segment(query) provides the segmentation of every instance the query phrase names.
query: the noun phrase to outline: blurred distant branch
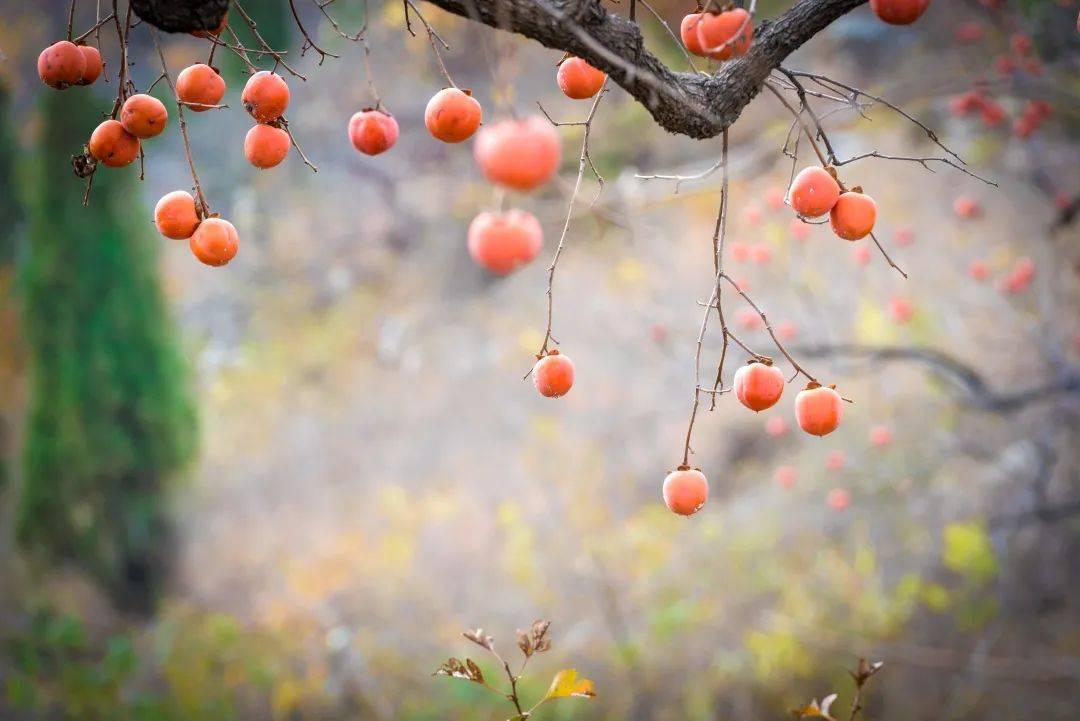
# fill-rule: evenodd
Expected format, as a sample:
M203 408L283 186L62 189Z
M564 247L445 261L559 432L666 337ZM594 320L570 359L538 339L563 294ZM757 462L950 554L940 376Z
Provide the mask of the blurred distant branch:
M870 361L913 361L927 365L952 381L965 392L969 403L980 410L996 413L1009 413L1017 411L1031 404L1062 395L1080 394L1080 370L1073 367L1064 369L1059 377L1040 385L1016 391L997 391L991 388L981 373L971 366L942 351L924 347L884 346L868 346L852 344L806 346L792 349L802 356L822 358L837 357Z

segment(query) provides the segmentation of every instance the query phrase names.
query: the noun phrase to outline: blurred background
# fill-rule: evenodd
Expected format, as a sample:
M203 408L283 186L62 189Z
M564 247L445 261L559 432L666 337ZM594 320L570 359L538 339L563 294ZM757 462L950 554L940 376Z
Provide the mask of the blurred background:
M507 719L511 707L482 687L429 674L449 656L473 656L493 679L500 670L459 632L481 625L509 658L516 629L550 618L554 648L530 664L522 694L541 696L557 668L574 667L595 682L599 698L546 705L538 719L784 719L789 708L836 691L846 712L858 656L886 661L864 700L870 719L1076 719L1080 673L1080 452L1080 237L1075 219L1080 195L1077 2L936 2L912 28L884 26L864 6L836 23L785 64L830 75L902 105L998 188L944 166L866 158L842 170L879 202L878 236L911 278L905 280L867 243L848 244L817 225L793 233L791 209L768 204L792 173L783 149L791 116L768 94L754 101L733 129L729 269L767 314L798 360L853 400L838 431L820 440L794 426L794 382L776 407L755 415L726 395L695 426L692 462L710 477L710 503L689 521L665 510L659 484L682 457L701 314L713 276L710 254L720 175L676 186L634 174L696 174L716 162L720 143L669 136L617 86L601 102L589 142L604 187L587 174L554 285L554 335L578 368L574 390L558 402L542 398L524 380L545 332L547 265L565 219L582 129L563 126L563 173L539 192L498 198L463 147L433 141L421 120L427 99L445 85L420 24L410 36L400 2L339 0L330 7L345 33L367 26L374 86L402 127L398 146L375 159L355 153L344 132L350 115L371 103L360 44L341 39L313 3L297 3L306 28L341 59L296 58L301 40L285 0L248 0L244 5L271 46L287 49L306 82L290 76L292 130L318 173L293 154L280 168L258 172L243 159L242 63L219 51L231 108L187 116L195 160L210 204L238 227L241 252L227 268L207 268L152 227L156 198L191 184L176 124L146 145L146 166L97 172L87 208L70 162L113 101L119 56L114 29L100 33L110 82L55 93L35 77L36 54L66 33L67 2L0 0L0 713L4 719ZM447 68L483 102L486 122L544 107L556 121L583 121L590 103L565 99L553 80L560 52L420 6L448 45ZM501 203L536 213L547 237L541 257L508 278L494 278L472 264L464 243L470 218ZM824 120L839 154L940 155L919 127L879 107L830 112ZM144 90L161 72L146 27L132 31L133 81ZM677 68L686 62L663 24L641 13L648 48ZM171 72L207 58L207 40L164 36ZM727 296L728 315L758 352L773 352L757 316ZM954 99L978 84L1001 112L961 114ZM1052 110L1033 132L1016 125L1035 100ZM657 0L655 10L675 27L689 5ZM94 24L95 3L77 3L76 33ZM704 341L703 373L715 372L719 339ZM974 200L982 212L959 218L956 199ZM792 3L758 2L766 19ZM233 12L232 26L245 43L255 42Z

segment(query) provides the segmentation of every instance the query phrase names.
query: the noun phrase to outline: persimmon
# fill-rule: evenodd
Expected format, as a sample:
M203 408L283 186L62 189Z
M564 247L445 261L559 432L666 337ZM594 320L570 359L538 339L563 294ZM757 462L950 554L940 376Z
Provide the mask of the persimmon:
M889 302L889 313L895 322L902 325L907 323L914 317L914 307L910 300L902 296L893 296Z
M470 224L467 236L467 245L470 255L477 264L496 275L505 275L534 259L541 249L543 241L541 225L533 214L519 210L510 210L505 212L483 212L476 216Z
M781 466L776 469L775 478L778 484L785 489L790 489L794 487L797 481L797 470L791 466Z
M429 133L435 138L447 143L460 143L472 136L482 123L482 109L480 103L472 96L470 91L451 87L439 91L429 101L426 107L424 119Z
M155 204L154 219L158 232L170 239L189 239L200 224L194 199L190 193L182 190L178 190L166 194Z
M802 430L812 435L824 436L834 431L840 424L843 413L843 400L834 388L822 386L818 383L811 381L804 390L799 392L795 400L795 413L797 422Z
M959 217L963 219L972 219L982 215L982 208L979 202L970 196L965 195L961 195L954 200L953 207L954 213Z
M667 340L669 333L667 326L662 323L655 323L650 326L650 336L655 343L662 343Z
M190 66L181 71L177 77L176 84L177 99L194 112L204 112L219 104L226 92L226 83L218 71L206 64L198 63Z
M708 499L708 480L700 470L692 469L687 466L681 466L676 470L671 472L665 477L662 488L662 496L667 507L671 512L684 516L692 515L702 508Z
M38 55L37 66L38 74L43 83L55 89L64 89L72 85L80 83L86 70L86 57L73 42L62 40L47 47Z
M390 149L397 141L399 133L399 127L395 118L388 113L378 109L365 109L353 115L348 125L348 135L354 147L359 151L367 155L378 155Z
M786 341L794 340L798 333L798 327L793 321L787 320L783 320L776 325L775 332L780 339Z
M269 71L260 71L253 74L248 80L242 92L241 100L248 113L257 121L263 123L274 121L281 117L287 108L290 100L290 91L283 77L276 73Z
M736 371L733 381L734 392L738 400L746 407L757 412L770 408L778 402L782 394L785 383L785 377L780 369L772 365L770 360L763 361L753 360Z
M697 24L698 41L704 54L718 60L724 60L745 54L751 46L753 38L753 24L751 15L743 8L734 8L724 12L706 12L702 14Z
M193 36L202 38L219 37L227 26L228 22L228 12L226 11L222 16L221 20L216 28L212 29L191 31L189 34Z
M800 171L791 184L788 194L788 201L792 208L801 216L809 218L819 217L829 212L836 203L840 194L840 188L835 178L824 168L817 166L811 166Z
M285 130L271 125L257 124L251 128L245 136L244 147L244 154L248 161L254 166L261 169L265 169L274 167L281 163L288 155L291 143L290 136Z
M79 45L78 48L83 55L85 62L85 68L78 83L80 85L91 85L98 79L103 71L103 61L98 48L88 45Z
M772 259L772 251L771 247L762 243L758 243L751 247L750 251L753 262L758 265L766 265L770 263Z
M915 238L913 230L910 228L905 226L903 227L897 228L894 234L894 240L899 246L906 247L913 244Z
M984 37L984 29L982 24L976 20L969 20L961 23L957 26L954 32L954 36L958 42L967 44L979 42Z
M474 149L474 157L486 178L493 183L521 191L529 191L542 185L554 175L560 163L561 143L558 133L553 125L543 117L534 115L527 118L503 120L480 130Z
M1018 260L1005 276L1001 277L998 288L1004 293L1015 294L1027 290L1034 278L1036 273L1036 267L1033 260L1025 257Z
M827 505L833 510L839 512L847 509L851 503L851 494L847 489L841 488L833 488L828 493L826 499Z
M230 262L238 251L238 234L235 228L230 222L220 218L212 217L204 220L199 224L190 238L190 249L197 259L206 265L215 266L223 266Z
M748 331L758 330L764 327L764 323L758 313L751 309L747 308L739 311L735 317L736 324L741 328ZM744 292L748 289L743 284L737 283L738 288Z
M154 137L161 133L167 125L168 113L163 103L152 96L145 94L136 94L129 97L124 103L120 112L120 120L125 130L139 139L146 139Z
M773 437L780 437L786 434L789 427L782 417L778 416L773 416L766 422L765 429L767 434Z
M977 282L983 282L989 277L989 269L986 263L980 260L973 260L968 267L968 275Z
M895 25L908 25L913 23L925 12L931 0L870 0L871 8L880 19L887 23Z
M739 241L733 241L730 246L730 251L732 260L739 263L746 262L750 257L751 253L750 246L743 242Z
M865 266L869 264L872 256L870 248L864 244L854 245L852 249L854 259L857 265L861 266Z
M986 101L982 107L980 113L980 118L986 127L995 127L1001 124L1005 120L1006 114L1004 108L998 103L994 101Z
M824 464L827 470L834 471L842 471L846 464L846 458L843 452L839 450L833 450L828 453L825 458Z
M568 393L572 386L574 379L574 366L571 360L556 349L539 359L533 369L532 376L534 385L539 393L545 397L554 398L560 397Z
M830 211L830 224L835 234L844 239L852 241L861 239L872 231L877 217L877 205L871 197L860 192L849 191L841 194Z
M697 30L702 14L703 13L691 13L684 16L680 23L680 37L687 51L694 55L704 57L707 55L702 48L698 36Z
M888 426L882 425L877 425L872 427L869 433L869 437L871 444L878 448L883 448L891 444L893 437L892 431Z
M591 98L597 94L602 87L607 76L604 72L594 67L584 60L577 57L570 57L559 64L557 75L557 83L562 92L569 98L578 100Z
M127 132L119 121L109 118L97 126L90 137L88 148L90 155L103 164L110 167L122 167L128 165L138 157L140 149L140 143L139 139Z

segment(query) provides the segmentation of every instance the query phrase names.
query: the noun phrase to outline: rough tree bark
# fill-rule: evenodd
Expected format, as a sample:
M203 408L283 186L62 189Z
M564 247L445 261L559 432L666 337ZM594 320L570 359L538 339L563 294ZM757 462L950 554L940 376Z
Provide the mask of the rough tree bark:
M131 6L134 13L144 21L166 32L188 32L217 29L221 24L229 5L230 0L131 0Z
M448 12L528 37L548 47L582 57L610 75L612 79L645 106L660 126L671 132L701 139L714 137L730 126L758 93L771 72L794 51L840 17L863 4L867 0L801 0L775 20L758 22L752 47L746 55L725 64L713 75L674 71L645 48L639 25L602 7L600 0L427 0ZM135 11L142 19L166 31L177 32L215 27L228 0L132 0Z

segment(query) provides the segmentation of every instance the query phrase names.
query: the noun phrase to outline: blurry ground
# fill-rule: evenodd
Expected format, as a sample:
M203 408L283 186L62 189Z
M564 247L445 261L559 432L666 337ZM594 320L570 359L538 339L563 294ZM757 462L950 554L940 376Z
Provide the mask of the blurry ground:
M547 238L542 258L508 279L487 278L468 258L463 239L470 217L497 202L472 163L469 147L443 147L423 132L421 110L439 82L423 36L403 42L398 9L390 4L376 25L373 60L380 93L403 127L398 148L374 160L355 155L343 136L347 117L367 102L358 47L293 85L292 128L320 170L314 176L293 156L277 171L251 172L239 152L247 122L237 108L191 119L197 162L213 203L241 229L241 255L223 272L206 272L180 243L165 252L166 283L198 366L204 437L203 460L176 493L181 567L158 629L176 626L196 650L167 659L192 674L177 685L197 697L217 681L194 660L218 652L208 612L221 612L270 647L227 646L281 661L270 704L280 713L303 708L301 718L503 718L496 702L429 673L444 657L472 652L457 633L480 624L512 651L512 631L538 617L552 618L556 646L540 667L576 666L598 683L599 700L571 708L577 718L780 718L789 706L846 686L844 671L859 654L883 658L888 666L869 701L872 718L1075 718L1071 692L1080 676L1080 638L1076 637L1077 518L1032 512L1076 501L1076 396L1025 403L1008 412L979 410L974 401L1050 383L1078 359L1076 227L1050 235L1055 209L1029 173L1035 162L1068 192L1077 191L1076 105L1059 105L1063 126L1027 145L946 115L947 97L967 86L983 55L934 51L951 24L881 38L861 10L791 62L879 92L927 120L999 190L947 169L866 159L846 169L845 179L870 191L880 204L879 236L911 277L905 281L875 252L866 268L824 227L799 242L789 234L790 211L765 208L766 191L786 186L791 164L778 153L788 126L769 96L755 101L733 136L733 240L770 248L770 264L729 262L774 323L792 322L798 347L841 343L938 349L974 370L988 387L973 394L925 363L799 357L853 400L840 430L826 439L765 433L770 417L793 423L794 383L778 406L756 417L727 396L695 428L693 461L712 481L710 505L690 521L668 515L658 495L662 477L680 461L693 381L693 352L712 275L709 256L719 177L681 187L634 179L634 172L694 172L714 162L719 146L666 136L617 88L601 104L592 145L606 182L596 205L588 183L555 282L555 336L578 367L573 393L558 402L540 398L523 378L544 335L546 262L558 237L581 134L565 128L563 179L537 195L506 199L539 215ZM493 99L487 65L495 35L425 9L455 47L447 58L458 85L474 87L490 120L506 113ZM876 109L868 122L831 121L841 156L872 150L911 156L934 152L917 130ZM518 113L540 98L555 119L577 120L588 107L553 95L555 54L519 41L512 63ZM144 201L188 182L176 137L154 145ZM1002 295L994 282L1023 255L1036 261L1038 278L1026 294ZM962 192L981 200L986 214L975 222L954 219L951 202ZM824 500L833 487L851 490L852 507L835 513ZM202 53L192 40L169 48L176 68ZM897 297L912 302L914 318L899 325L888 310ZM881 450L867 440L873 425L889 426L894 442ZM981 285L966 274L973 259L987 262L992 278ZM773 479L778 466L794 466L798 481L786 490ZM757 350L771 352L763 330L743 330ZM705 343L705 376L714 372L718 344ZM896 244L901 228L914 232L911 246ZM825 468L834 453L842 454L842 469Z

